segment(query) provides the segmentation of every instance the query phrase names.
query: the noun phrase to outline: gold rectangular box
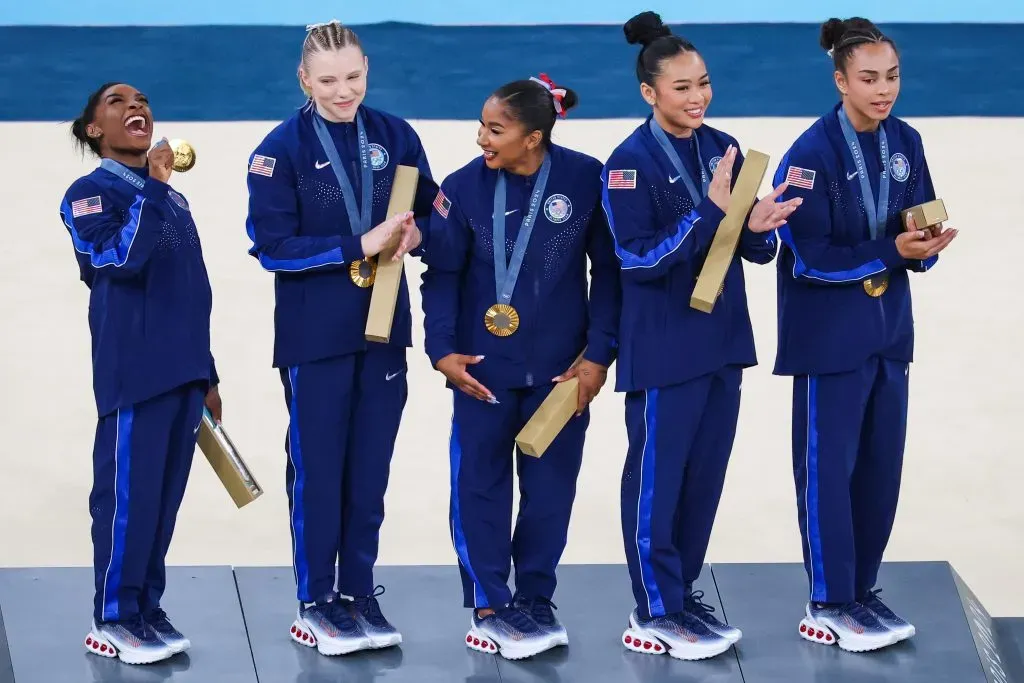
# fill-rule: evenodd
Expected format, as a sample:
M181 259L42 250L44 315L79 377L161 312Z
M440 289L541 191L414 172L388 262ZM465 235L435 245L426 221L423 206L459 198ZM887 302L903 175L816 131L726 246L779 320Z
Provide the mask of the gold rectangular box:
M944 203L940 198L935 200L914 206L904 210L902 215L904 228L906 228L908 215L913 215L916 227L921 230L933 227L949 219L945 208Z
M262 495L263 491L251 473L248 467L222 425L217 425L205 408L197 439L197 443L237 507L241 508Z
M745 157L738 177L732 191L728 210L718 228L694 289L690 302L691 307L706 313L711 313L722 287L728 270L733 260L737 244L747 215L753 204L769 163L769 156L751 148Z
M516 443L525 454L540 458L575 413L578 403L578 379L574 377L555 386L516 437Z
M384 343L389 342L405 260L393 261L396 248L390 248L378 255L376 273L371 293L370 304L365 330L365 338L369 341ZM418 168L400 165L396 167L386 218L390 218L396 214L412 210L415 198L419 174Z

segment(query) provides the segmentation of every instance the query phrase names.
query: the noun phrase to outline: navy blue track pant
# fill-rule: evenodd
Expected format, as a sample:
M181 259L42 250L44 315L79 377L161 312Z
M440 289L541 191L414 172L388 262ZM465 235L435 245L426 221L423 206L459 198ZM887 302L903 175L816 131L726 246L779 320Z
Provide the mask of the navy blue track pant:
M286 443L288 458L286 477L297 600L308 603L321 599L336 590L348 596L365 596L374 593L373 570L379 548L379 533L384 517L384 501L394 446L407 397L406 348L374 345L368 350L280 370L290 417Z
M552 599L556 586L556 569L565 546L589 417L589 409L579 417L573 416L540 459L523 454L516 446L515 437L553 388L553 384L527 389L492 391L500 403L492 406L455 389L450 449L451 484L450 527L463 581L464 607L497 609L512 602L508 581L514 561L516 593L528 598L542 597ZM520 503L514 534L512 530L513 484L513 460L515 455L519 481Z
M93 487L89 498L95 575L94 618L97 622L128 620L158 607L165 588L165 559L172 537L177 514L185 492L203 409L207 386L205 382L190 384L102 417L98 420L93 453Z
M683 604L702 568L721 494L735 435L740 403L741 367L728 366L720 370L677 385L626 394L626 419L629 447L621 481L621 511L624 548L636 603L642 618L683 612Z
M815 602L846 603L860 598L873 588L893 524L899 495L906 430L909 364L872 357L857 371L827 375L794 377L793 404L793 465L804 560L810 586L810 599Z

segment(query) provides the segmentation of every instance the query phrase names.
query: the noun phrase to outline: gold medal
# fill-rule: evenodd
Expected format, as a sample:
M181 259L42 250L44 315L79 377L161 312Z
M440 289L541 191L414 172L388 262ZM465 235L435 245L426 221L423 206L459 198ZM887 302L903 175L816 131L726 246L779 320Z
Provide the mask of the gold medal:
M173 169L176 172L186 172L190 170L194 167L196 160L196 154L194 149L190 143L181 139L175 139L168 142L174 154Z
M485 326L490 333L496 336L505 337L515 333L519 326L519 315L515 308L506 304L494 304L485 312L484 322Z
M886 272L881 275L867 278L863 282L863 286L866 293L872 297L879 297L884 294L888 287L889 281L889 277Z
M374 284L377 266L376 262L368 259L362 259L351 262L349 270L350 280L360 288L366 288L370 287Z

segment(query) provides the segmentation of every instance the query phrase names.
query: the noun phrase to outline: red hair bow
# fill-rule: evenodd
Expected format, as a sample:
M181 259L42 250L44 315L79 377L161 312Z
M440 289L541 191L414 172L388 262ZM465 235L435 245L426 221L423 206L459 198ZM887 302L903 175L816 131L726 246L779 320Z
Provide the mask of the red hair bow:
M566 89L557 87L547 74L542 73L537 77L531 77L530 80L539 83L552 95L556 112L560 117L565 118L567 113L563 105L563 101L566 94Z

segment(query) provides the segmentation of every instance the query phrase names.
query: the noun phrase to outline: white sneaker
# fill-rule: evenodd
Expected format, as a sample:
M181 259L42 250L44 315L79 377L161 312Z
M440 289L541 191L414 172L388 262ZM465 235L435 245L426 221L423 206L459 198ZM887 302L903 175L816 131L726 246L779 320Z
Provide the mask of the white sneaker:
M316 647L321 654L328 656L343 655L373 647L371 640L355 621L349 609L351 602L335 598L328 601L299 606L296 618L291 626L289 634L294 641L308 647Z
M816 606L809 602L805 609L806 615L800 622L799 635L806 640L825 645L838 644L841 649L853 652L861 652L877 650L897 642L898 636L880 623L875 614L859 603L854 602L835 607Z
M638 613L635 609L629 616L629 626L623 634L622 641L626 648L635 652L658 655L667 653L673 658L690 661L706 659L719 655L733 646L730 640L714 632L695 616L686 612L668 615L645 620L640 618Z
M92 654L109 658L116 657L128 664L148 664L166 659L176 654L176 650L161 640L153 629L138 616L130 620L97 624L93 621L92 628L84 642L85 649Z

